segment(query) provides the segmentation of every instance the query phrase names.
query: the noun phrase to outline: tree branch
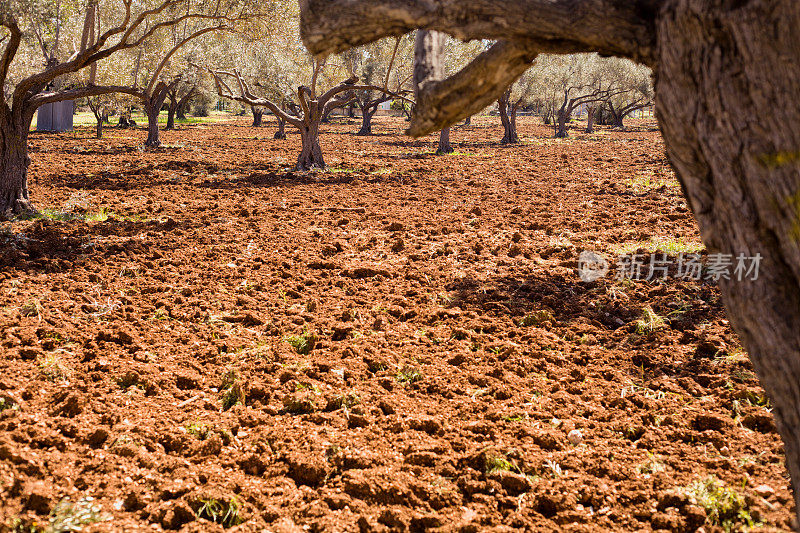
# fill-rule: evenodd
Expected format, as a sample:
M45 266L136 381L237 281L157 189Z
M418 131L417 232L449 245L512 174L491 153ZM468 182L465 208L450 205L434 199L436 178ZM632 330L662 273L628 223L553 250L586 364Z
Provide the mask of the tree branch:
M662 0L479 0L468 2L456 0L301 0L301 37L311 52L317 54L335 53L388 36L399 36L417 28L441 31L463 40L480 39L507 39L517 41L536 40L542 43L552 42L561 50L569 42L574 53L590 48L603 54L624 56L642 62L651 63L655 49L654 18ZM540 52L551 52L545 46Z
M29 99L30 106L35 109L45 104L68 100L71 100L114 93L122 93L127 94L141 98L144 94L139 90L124 86L86 86L67 90L55 91L37 94Z
M0 94L2 94L3 89L8 73L10 65L17 53L22 37L22 33L15 19L9 15L4 14L0 14L0 26L6 27L10 31L9 41L6 45L0 62Z

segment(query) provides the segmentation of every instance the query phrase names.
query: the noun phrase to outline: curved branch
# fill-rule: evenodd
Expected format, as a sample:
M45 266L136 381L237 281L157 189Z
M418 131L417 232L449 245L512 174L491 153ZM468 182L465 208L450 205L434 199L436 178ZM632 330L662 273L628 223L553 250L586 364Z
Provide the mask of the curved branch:
M578 52L590 48L606 55L618 55L651 64L655 49L655 14L664 0L486 0L467 2L459 0L301 0L301 37L311 52L317 54L335 53L388 36L399 36L418 28L440 31L462 40L481 39L508 39L516 41L536 40L542 43L552 43L561 50L569 43L568 52ZM543 52L553 51L544 47Z
M1 91L6 79L10 65L16 55L21 41L22 33L14 18L10 17L6 18L4 14L0 16L0 26L6 27L10 33L9 41L6 45L0 63L0 89Z
M266 107L281 119L291 124L299 129L303 126L302 120L290 115L269 99L256 97L250 93L248 88L245 82L237 72L217 71L208 68L204 68L214 77L219 96L252 106ZM224 75L234 77L239 84L240 90L240 95L235 95L226 82L220 77ZM223 89L223 86L227 90L227 94ZM196 65L192 64L194 66L200 68Z
M528 69L538 52L537 47L531 44L523 46L513 42L499 41L488 50L482 53L458 73L441 81L429 80L417 88L417 104L408 133L413 136L418 137L441 129L480 111L498 99L507 88Z
M66 90L56 91L45 93L40 93L34 96L29 99L29 104L34 110L43 105L60 101L71 100L114 93L122 93L131 95L140 98L144 95L142 91L130 87L122 86L87 86Z

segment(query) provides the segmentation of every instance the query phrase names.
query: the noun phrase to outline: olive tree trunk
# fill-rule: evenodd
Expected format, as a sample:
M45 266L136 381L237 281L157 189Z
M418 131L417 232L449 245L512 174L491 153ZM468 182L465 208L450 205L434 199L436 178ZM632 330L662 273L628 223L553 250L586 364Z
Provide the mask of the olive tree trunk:
M597 110L597 108L591 106L587 108L587 126L585 132L588 133L594 133L594 129L595 117Z
M27 149L28 129L31 125L29 120L24 127L22 123L14 124L10 121L0 120L0 217L11 216L34 211L29 198L27 182L27 172L30 161Z
M252 127L261 127L263 120L264 109L255 106L251 106L252 116L253 114L253 120Z
M298 158L296 169L299 171L306 171L320 169L324 170L326 166L319 140L319 129L320 119L307 122L300 130L301 140L301 152Z
M286 139L286 135L285 130L286 121L281 118L276 116L278 124L278 130L274 135L274 139L279 139L283 140Z
M365 106L361 107L362 119L362 123L360 128L356 135L361 136L367 136L372 135L372 119L377 110L377 107Z
M562 109L558 111L553 123L554 129L554 136L557 138L564 138L568 136L567 124L570 114Z
M144 108L148 121L148 135L144 146L151 147L157 147L161 145L158 119L161 107L158 102L149 101L145 104Z
M175 130L175 122L176 108L170 105L167 110L168 113L166 127L165 125L165 130Z
M738 2L735 9L728 1L677 1L672 11L656 21L659 46L656 86L657 114L668 152L699 225L703 240L711 252L763 257L756 281L720 280L720 286L728 316L747 349L762 384L773 400L775 421L785 444L786 463L793 482L796 511L800 510L800 106L796 105L800 88L800 63L792 58L800 57L800 10L795 0Z
M511 94L511 89L509 88L498 100L498 109L500 117L504 130L504 135L501 141L502 145L511 144L515 144L519 142L519 138L516 129L516 124L509 115L509 102Z
M450 142L450 128L446 127L441 130L438 144L436 152L437 155L442 155L451 153L455 152Z

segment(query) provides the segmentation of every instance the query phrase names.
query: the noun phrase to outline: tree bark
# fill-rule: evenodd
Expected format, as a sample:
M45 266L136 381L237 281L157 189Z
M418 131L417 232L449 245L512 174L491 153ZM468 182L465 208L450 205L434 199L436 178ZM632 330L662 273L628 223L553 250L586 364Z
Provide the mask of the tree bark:
M102 139L103 135L103 128L104 118L102 114L98 115L100 116L96 116L96 138L98 139Z
M565 138L568 136L567 125L567 120L571 113L566 112L564 109L558 111L556 119L553 124L554 124L554 136L557 138Z
M436 152L436 155L442 155L451 153L455 152L450 142L450 128L448 127L441 130L438 144Z
M22 124L14 124L2 119L0 123L0 218L32 212L36 212L30 201L27 183L27 172L30 161L27 150L28 129L30 125L30 120L25 128Z
M318 170L324 170L326 166L319 140L319 127L320 119L306 124L300 130L302 147L296 166L296 170L301 171Z
M176 108L171 105L168 108L168 113L167 122L164 130L175 130L175 120Z
M594 127L595 115L597 111L597 107L591 107L591 106L587 108L587 126L585 132L588 133L594 133Z
M355 135L362 136L367 136L372 135L372 119L374 115L377 110L377 107L365 106L361 108L362 118L362 122L360 130Z
M762 384L774 403L773 415L785 445L786 463L793 482L796 512L800 510L800 170L800 108L795 101L800 91L800 63L787 57L789 49L795 57L800 49L797 30L800 26L800 13L794 0L731 2L715 1L675 2L670 13L658 18L659 59L656 82L657 114L669 156L677 171L709 252L763 257L757 281L720 280L720 286L728 316L747 349Z
M519 138L516 129L515 124L508 115L510 97L511 95L511 87L498 99L498 108L501 120L504 130L504 135L501 141L501 145L514 144L519 143Z
M158 119L161 105L156 105L160 102L147 102L144 107L146 115L148 119L148 136L144 146L151 147L157 147L161 145L159 128L158 123Z
M252 127L259 127L262 125L264 110L255 106L251 106L252 116L253 114L253 120Z
M285 130L286 121L279 117L276 117L278 124L278 131L274 135L274 139L278 139L282 140L286 139L286 135Z

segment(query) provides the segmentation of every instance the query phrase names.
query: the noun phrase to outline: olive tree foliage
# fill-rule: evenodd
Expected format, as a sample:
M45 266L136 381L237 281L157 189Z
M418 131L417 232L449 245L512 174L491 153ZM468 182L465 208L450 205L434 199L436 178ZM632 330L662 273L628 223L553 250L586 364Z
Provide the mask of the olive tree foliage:
M634 63L628 59L610 58L606 60L605 75L615 80L618 86L623 90L603 101L598 111L604 118L603 122L618 128L624 128L624 119L636 111L653 106L654 100L654 90L652 80L652 71L647 66ZM595 113L590 113L589 122L594 118Z
M496 43L459 72L443 80L421 80L409 132L417 137L441 129L478 111L499 96L542 53L570 54L592 52L629 59L652 69L655 74L655 108L665 145L709 251L734 258L759 258L757 276L721 278L719 285L731 323L742 339L762 383L774 403L773 415L785 446L786 461L794 489L796 512L800 510L800 107L795 104L800 85L800 39L800 4L795 0L495 0L301 0L302 38L313 54L332 53L419 28L441 31L462 39L497 39Z
M140 97L143 93L151 102L162 82L160 75L180 46L172 46L156 65L145 89L122 85L104 85L91 81L92 73L88 83L83 83L78 73L103 61L113 61L126 52L146 48L152 50L158 49L157 43L180 33L182 28L192 28L192 33L182 35L176 44L188 42L195 37L229 26L250 16L255 9L247 0L222 0L207 4L195 4L188 0L79 0L68 3L57 0L0 0L0 82L4 97L0 110L0 214L11 215L33 210L28 191L27 170L30 162L27 146L28 131L36 110L44 104L114 93L125 93ZM45 57L38 62L33 51L38 48Z
M368 85L377 85L394 92L386 92L370 90L354 91L354 101L361 113L362 123L357 135L372 135L372 120L380 104L391 101L396 98L395 94L403 94L407 92L404 86L409 86L413 53L413 36L407 35L392 39L380 40L365 46L352 49L344 53L342 57L352 74Z

